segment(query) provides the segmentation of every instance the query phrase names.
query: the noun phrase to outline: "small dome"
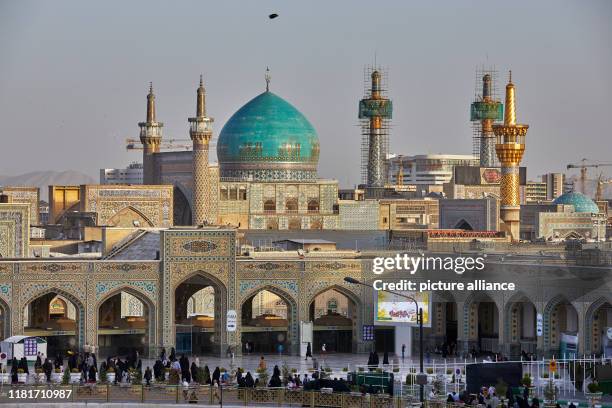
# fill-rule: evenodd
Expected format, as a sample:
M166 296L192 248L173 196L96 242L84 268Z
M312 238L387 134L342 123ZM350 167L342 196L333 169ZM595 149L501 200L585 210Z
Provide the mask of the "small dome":
M576 192L571 192L563 194L554 200L552 204L557 204L574 205L575 212L584 213L599 213L599 209L596 203L591 199L583 194Z
M319 156L319 141L315 130L305 116L289 103L272 92L266 91L249 101L230 118L220 132L217 149L221 178L234 178L264 181L289 181L312 180L318 178L316 173Z

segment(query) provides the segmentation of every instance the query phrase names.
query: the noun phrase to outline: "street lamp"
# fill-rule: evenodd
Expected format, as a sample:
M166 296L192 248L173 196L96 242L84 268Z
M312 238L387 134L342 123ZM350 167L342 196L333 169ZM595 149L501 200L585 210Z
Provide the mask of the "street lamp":
M420 371L415 380L420 387L420 402L423 403L424 399L424 386L427 382L427 378L424 372L423 349L423 310L419 307L418 303L414 297L408 296L398 292L381 289L381 291L387 292L414 302L417 312L418 310L417 319L419 326L419 353ZM345 277L344 281L348 283L360 285L371 288L375 290L373 286L369 284L360 281L351 277Z

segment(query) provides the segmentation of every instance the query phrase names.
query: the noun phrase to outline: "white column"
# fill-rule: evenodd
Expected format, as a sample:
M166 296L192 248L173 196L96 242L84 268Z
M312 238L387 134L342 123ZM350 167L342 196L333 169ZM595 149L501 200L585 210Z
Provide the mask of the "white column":
M405 352L406 359L412 355L412 327L405 325L399 325L395 327L395 354L401 359L402 345L406 345Z

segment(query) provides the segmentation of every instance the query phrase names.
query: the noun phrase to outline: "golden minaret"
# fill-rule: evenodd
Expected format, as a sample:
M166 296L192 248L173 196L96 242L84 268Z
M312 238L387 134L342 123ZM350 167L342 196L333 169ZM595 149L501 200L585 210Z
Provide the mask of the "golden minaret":
M513 241L519 240L520 230L520 189L519 166L525 150L525 138L529 125L516 123L515 96L515 87L512 81L511 70L509 80L506 88L504 120L503 124L493 124L493 131L496 137L496 143L495 148L497 156L501 164L501 183L500 187L501 203L500 217L503 223L503 228L511 237Z
M205 90L202 77L200 75L200 82L197 93L196 116L188 119L190 126L190 136L192 140L193 146L192 172L193 176L193 200L192 225L203 225L214 224L216 221L216 214L213 214L213 205L212 200L209 164L209 143L212 137L212 125L213 119L206 116L205 95Z
M159 152L162 138L162 133L163 123L156 121L155 96L153 92L153 86L151 82L149 92L147 96L147 109L146 122L139 122L140 132L140 140L143 145L143 184L156 184L155 170L154 165L154 154Z

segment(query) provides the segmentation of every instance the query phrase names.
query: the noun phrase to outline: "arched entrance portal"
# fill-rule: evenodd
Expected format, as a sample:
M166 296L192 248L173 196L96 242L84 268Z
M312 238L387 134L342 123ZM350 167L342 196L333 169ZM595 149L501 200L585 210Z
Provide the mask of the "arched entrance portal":
M98 309L98 344L100 356L124 356L130 354L134 351L138 351L141 356L147 355L150 342L151 326L154 319L151 306L146 303L135 292L119 291L107 297L100 305Z
M60 354L65 357L68 350L78 350L84 317L84 311L83 307L64 293L53 291L39 296L26 304L23 311L23 333L28 336L37 336L43 338L47 341L47 356L53 356Z
M457 307L454 298L450 292L433 292L432 304L429 318L431 322L431 327L424 327L425 348L433 350L440 350L443 357L455 355L457 348L458 331L457 327ZM412 344L414 345L413 353L418 350L418 330L413 330Z
M6 338L10 337L10 325L11 319L9 306L4 301L0 299L0 335L2 338Z
M495 302L486 293L479 293L473 295L471 302L466 302L466 310L469 324L467 328L470 342L469 346L472 350L475 348L477 352L485 354L499 352L499 311Z
M507 316L505 337L506 341L509 345L509 353L511 357L518 358L524 354L536 354L537 342L536 332L537 318L537 314L535 306L524 294L518 293L507 303L505 316Z
M191 352L197 354L204 354L212 352L212 343L215 330L215 289L211 286L206 286L193 294L187 301L187 319L181 323L191 326ZM182 335L184 343L190 341L186 339L185 331ZM184 350L185 346L179 349Z
M292 311L292 304L269 288L270 290L261 290L249 297L243 302L241 310L241 326L243 351L247 353L247 342L249 346L248 351L259 353L286 353L290 352L291 341L290 330Z
M310 304L309 313L310 320L314 322L313 341L313 352L320 352L324 343L328 352L333 352L352 353L356 348L355 328L357 320L357 306L354 300L342 292L334 288L330 288L316 295Z
M177 354L197 354L220 353L224 328L223 303L225 293L221 283L211 276L205 273L196 273L179 284L175 290L175 329L176 337L175 341Z
M586 316L586 323L587 327L586 336L587 343L585 348L591 354L608 356L612 355L612 306L606 299L600 299L592 304L588 310Z
M545 310L544 319L544 323L545 333L547 328L548 335L545 340L547 341L548 348L552 354L560 358L569 358L577 353L577 345L578 341L577 337L578 329L578 313L572 304L566 298L558 297L550 301Z

